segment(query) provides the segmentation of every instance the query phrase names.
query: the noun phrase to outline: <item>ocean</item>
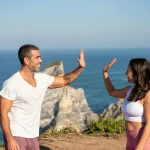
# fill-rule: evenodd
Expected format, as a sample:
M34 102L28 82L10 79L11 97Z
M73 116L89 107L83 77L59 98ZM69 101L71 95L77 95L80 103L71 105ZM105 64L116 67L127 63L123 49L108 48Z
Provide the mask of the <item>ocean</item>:
M139 49L86 49L84 50L85 55L86 67L80 76L75 82L71 84L72 87L77 88L83 88L85 93L86 98L89 106L93 112L100 114L101 113L106 109L107 109L109 104L117 102L117 99L115 98L110 97L105 89L103 81L102 71L104 66L108 63L114 58L118 59L112 67L109 72L110 78L112 82L116 88L122 88L130 84L127 81L125 73L127 69L128 63L130 59L139 57L146 58L150 61L149 49ZM64 68L65 73L68 73L72 71L78 67L78 62L77 60L79 56L79 49L70 50L57 49L59 50L40 50L42 59L43 61L41 65L41 70L42 70L48 65L58 60L60 60L63 62ZM0 50L0 89L1 89L3 82L8 78L14 73L19 70L21 66L17 56L17 50L8 51ZM3 143L1 129L0 130L0 143Z

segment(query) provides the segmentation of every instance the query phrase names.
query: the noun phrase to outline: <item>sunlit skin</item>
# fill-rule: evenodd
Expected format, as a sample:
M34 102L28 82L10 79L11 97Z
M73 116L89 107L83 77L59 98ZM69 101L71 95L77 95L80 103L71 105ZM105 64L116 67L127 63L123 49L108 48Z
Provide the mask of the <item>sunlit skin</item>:
M42 62L41 56L40 55L40 51L38 50L32 50L31 53L31 58L26 58L28 57L24 58L28 60L27 61L26 65L27 65L29 70L33 72L36 72L40 70L40 65Z
M136 79L136 77L133 73L131 68L129 64L126 72L126 73L128 81L128 82L135 83Z
M25 57L24 59L24 63L21 68L19 72L20 72L20 74L25 81L31 85L31 86L36 87L37 83L36 85L36 81L34 77L34 72L36 72L40 70L40 65L42 62L41 56L40 55L40 51L38 50L32 50L30 56L31 57Z
M142 150L143 147L148 138L149 138L150 134L150 110L149 112L150 104L150 92L148 92L146 96L142 99L138 101L143 105L144 111L144 115L146 122L140 122L126 121L125 126L127 131L136 131L134 130L139 129L143 127L144 127L144 131L143 132L140 140L138 144L136 149L134 150ZM108 64L104 67L103 72L104 81L106 89L110 96L118 98L125 98L130 87L131 86L124 87L126 88L119 89L115 89L115 88L111 82L111 80L109 78L108 72L109 70L116 61L116 58L115 58ZM130 66L129 64L126 73L128 81L128 82L135 83L137 79L137 78L134 74L133 76L133 72Z
M134 76L131 68L129 64L126 72L126 73L128 81L128 82L135 83L136 79L136 77ZM108 71L116 61L116 58L114 58L109 64L104 67L103 72L108 72Z

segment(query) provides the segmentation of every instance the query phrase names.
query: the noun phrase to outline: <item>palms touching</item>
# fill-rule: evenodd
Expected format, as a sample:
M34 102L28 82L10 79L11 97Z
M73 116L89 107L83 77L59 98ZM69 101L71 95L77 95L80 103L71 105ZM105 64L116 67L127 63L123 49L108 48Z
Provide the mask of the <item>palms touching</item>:
M84 58L84 52L81 48L79 57L78 62L80 67L84 68L86 66Z

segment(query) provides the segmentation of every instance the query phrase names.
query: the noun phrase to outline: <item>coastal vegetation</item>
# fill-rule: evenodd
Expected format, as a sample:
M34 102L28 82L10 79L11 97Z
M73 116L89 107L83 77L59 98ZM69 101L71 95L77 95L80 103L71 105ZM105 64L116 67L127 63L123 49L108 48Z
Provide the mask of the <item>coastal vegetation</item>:
M4 147L4 144L0 144L0 147Z
M85 132L88 133L92 134L99 133L104 133L108 136L110 136L115 133L122 134L124 134L125 130L125 120L123 119L116 120L111 118L107 119L106 119L98 121L92 121L90 125L88 126L88 130Z
M84 134L88 135L92 135L101 134L107 136L112 136L116 134L120 134L121 135L125 133L125 120L123 119L116 120L112 118L108 118L110 119L105 119L97 121L92 121L90 125L88 127L87 125L87 130L82 133L84 136ZM59 131L55 129L53 128L55 127L52 127L43 133L40 137L40 138L44 137L48 137L59 136L69 134L78 134L76 130L71 126L67 126L69 127L65 127L61 130ZM5 146L2 143L0 146L1 148Z
M95 134L102 133L106 135L106 136L110 136L117 133L118 134L124 134L125 132L125 120L123 119L116 120L112 118L108 118L110 119L106 119L97 121L92 121L90 125L88 127L87 125L87 130L82 133L83 134ZM53 127L49 129L41 135L45 137L57 135L64 134L77 133L77 131L71 126L67 126L69 127L64 127L63 129L59 131L53 128Z

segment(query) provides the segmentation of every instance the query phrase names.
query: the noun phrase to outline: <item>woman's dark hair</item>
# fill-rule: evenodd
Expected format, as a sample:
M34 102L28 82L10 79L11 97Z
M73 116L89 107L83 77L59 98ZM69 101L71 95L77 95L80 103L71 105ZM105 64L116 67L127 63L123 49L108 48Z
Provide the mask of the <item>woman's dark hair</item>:
M129 63L129 67L130 66L134 77L136 77L135 85L132 91L129 96L128 100L131 101L136 101L140 100L145 97L150 88L149 81L150 83L150 64L148 60L144 58L137 58L135 59L131 59Z
M39 50L38 47L34 46L36 45L27 44L22 46L21 46L18 52L18 56L20 61L23 66L24 62L24 59L25 57L30 58L32 56L31 53L32 50Z

